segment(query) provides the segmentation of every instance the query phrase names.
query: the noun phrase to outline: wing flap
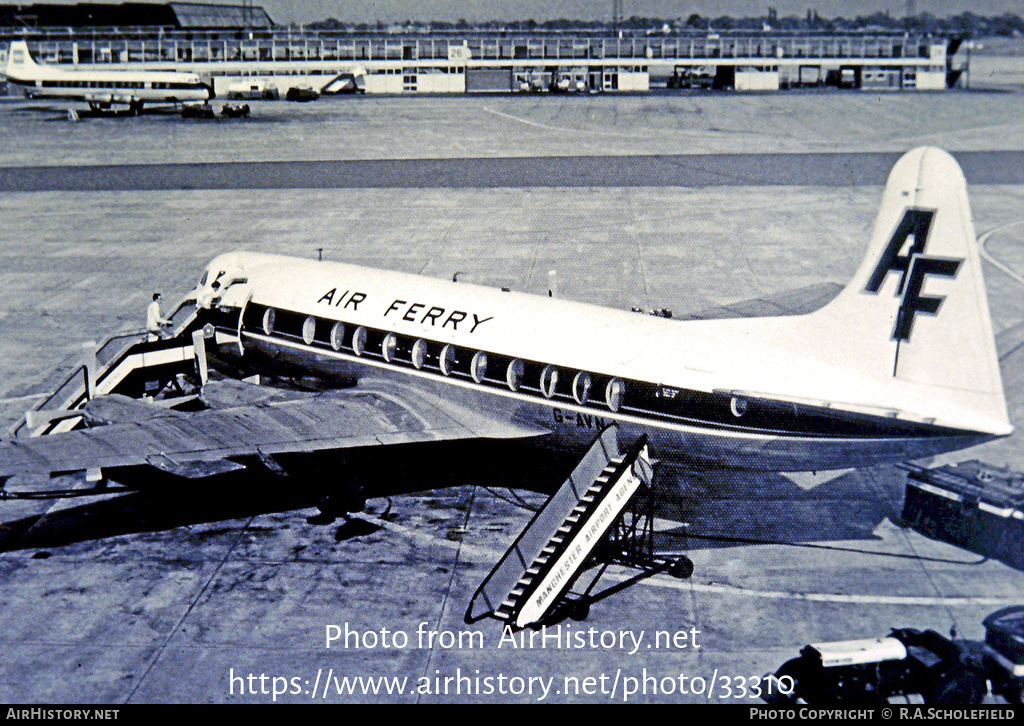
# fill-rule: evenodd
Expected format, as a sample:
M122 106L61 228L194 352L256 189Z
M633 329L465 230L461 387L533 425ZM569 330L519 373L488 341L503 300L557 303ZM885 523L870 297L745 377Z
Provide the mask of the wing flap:
M187 479L198 479L229 472L246 469L244 465L225 459L218 459L209 461L199 460L180 462L174 461L165 456L159 455L147 457L147 462L152 466L162 471Z

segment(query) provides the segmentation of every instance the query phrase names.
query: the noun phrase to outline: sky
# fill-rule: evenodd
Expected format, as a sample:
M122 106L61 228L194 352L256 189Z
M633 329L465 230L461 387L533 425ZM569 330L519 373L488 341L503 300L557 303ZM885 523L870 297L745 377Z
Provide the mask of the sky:
M610 20L613 0L276 0L253 0L254 4L263 6L276 23L302 23L333 17L346 22L398 22L406 20L430 20L453 21L463 18L468 21L572 18L587 20ZM780 15L804 16L810 7L824 17L867 15L877 11L886 11L899 18L906 13L907 0L717 0L623 0L624 16L685 18L695 12L705 16L764 16L769 6L776 8ZM946 16L970 10L978 14L1024 13L1023 0L913 0L918 12L926 11L938 16ZM224 0L232 4L239 4L241 0Z
M613 0L252 0L254 5L262 6L277 24L305 23L332 18L347 22L453 21L463 19L472 22L495 20L548 20L562 18L586 20L611 20ZM758 17L766 15L768 7L774 7L780 15L803 17L812 7L822 17L852 17L886 11L896 18L906 14L907 0L623 0L624 17L686 18L695 13L712 18L726 15L741 17ZM912 0L918 12L927 12L942 17L969 11L985 15L1009 13L1024 14L1024 0ZM21 0L25 5L34 2L53 2L65 4L80 2L122 2L126 0ZM243 0L179 0L185 2L240 5ZM165 3L171 0L152 0Z

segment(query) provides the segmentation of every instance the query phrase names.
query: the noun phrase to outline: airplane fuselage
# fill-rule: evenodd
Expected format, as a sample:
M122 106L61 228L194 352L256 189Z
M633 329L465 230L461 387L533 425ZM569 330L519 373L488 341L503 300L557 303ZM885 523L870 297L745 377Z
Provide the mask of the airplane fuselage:
M28 97L83 100L92 104L108 104L206 102L211 96L211 90L196 75L166 72L109 72L81 71L58 73L50 78L20 78L13 75L8 77L8 81L20 87Z
M27 46L23 41L15 41L11 46L3 73L9 83L19 87L30 98L48 98L84 101L97 108L107 108L116 103L140 108L147 103L172 103L205 102L213 97L212 87L204 83L197 74L172 71L158 71L91 69L69 69L37 63L32 59Z
M390 378L504 419L550 431L549 444L566 450L586 446L605 425L615 422L629 441L646 432L657 455L688 463L761 470L802 471L866 465L912 459L968 446L992 438L986 433L928 420L909 409L894 408L892 401L845 403L838 393L833 399L800 397L801 385L833 377L839 392L867 382L839 380L840 371L822 371L820 362L764 350L738 365L728 359L737 341L716 332L710 321L677 321L561 300L340 264L233 252L211 263L210 272L245 268L245 275L225 272L208 316L218 335L210 353L214 363L235 372L318 378L326 386L374 378ZM773 389L779 394L744 395L743 391ZM763 377L764 365L780 372L774 379Z

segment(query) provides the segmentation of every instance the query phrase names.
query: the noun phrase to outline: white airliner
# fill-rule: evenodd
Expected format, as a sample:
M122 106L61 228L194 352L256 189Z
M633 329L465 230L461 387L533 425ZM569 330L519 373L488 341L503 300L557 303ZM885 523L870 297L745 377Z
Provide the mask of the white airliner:
M209 353L212 362L235 374L292 372L330 380L392 380L423 401L454 401L497 425L543 433L552 446L570 448L586 445L604 425L614 422L631 441L645 433L656 456L697 465L780 471L826 470L906 460L964 448L1011 433L964 177L953 158L937 148L919 148L904 155L890 175L864 262L837 298L811 314L779 317L680 321L542 297L353 266L240 251L222 255L211 261L195 294L215 335Z
M97 375L48 435L0 442L0 481L6 493L67 473L95 482L141 467L192 480L253 467L277 470L318 451L330 454L415 443L394 456L419 457L451 450L436 444L459 441L486 448L488 457L532 456L505 444L517 441L550 449L556 457L582 452L603 431L616 430L623 451L645 436L654 456L690 467L798 472L847 468L916 459L969 447L1011 432L963 173L950 155L923 147L904 155L890 175L865 259L851 281L831 302L807 314L753 318L676 320L393 272L242 251L224 254L211 261L196 291L197 317L175 338L141 343L132 358L186 372L194 360L204 382L208 364L232 379L259 373L273 379L299 379L312 393L217 379L202 386L203 411L175 411L117 395L124 372ZM69 431L84 418L90 428Z
M190 410L174 410L118 394L132 391L129 366L86 371L85 399L61 410L60 425L86 421L88 428L0 442L0 497L38 499L164 487L207 478L203 492L251 467L297 490L310 478L321 493L322 522L365 506L365 498L459 484L474 476L502 482L511 469L531 478L517 485L552 489L551 475L571 454L576 466L477 589L464 616L467 623L491 616L521 628L559 617L562 606L584 618L603 566L581 594L569 594L601 540L613 546L599 558L634 566L645 576L665 568L679 578L691 575L693 564L683 556L660 558L623 530L605 539L640 486L651 486L652 456L690 468L801 471L847 468L910 460L964 448L1011 433L963 173L950 155L926 147L905 154L891 173L866 256L850 282L831 302L808 314L761 318L676 320L405 274L252 252L230 252L212 260L195 291L197 305L174 336L132 344L129 357L169 377L199 374L201 410L189 396L177 397ZM651 497L627 515L634 534L652 521ZM268 385L230 380L266 373ZM311 463L312 476L281 479ZM74 488L54 491L52 482L69 478ZM134 381L137 396L145 393L149 378ZM209 364L230 379L209 378Z
M137 113L146 103L204 103L214 96L212 86L204 83L197 74L166 71L72 70L34 62L25 41L12 41L3 72L9 82L20 87L29 98L51 98L84 101L94 110L105 110L117 105L123 105Z

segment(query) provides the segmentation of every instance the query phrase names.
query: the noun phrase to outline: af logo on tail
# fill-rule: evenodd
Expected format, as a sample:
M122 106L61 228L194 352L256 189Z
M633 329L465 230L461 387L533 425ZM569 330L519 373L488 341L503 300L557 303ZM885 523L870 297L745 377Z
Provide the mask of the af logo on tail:
M932 256L924 254L935 211L930 209L907 208L868 282L865 291L876 295L890 272L900 272L901 277L897 292L902 298L892 338L897 341L909 341L914 319L917 313L936 315L945 298L941 296L921 295L921 291L927 274L955 278L963 259ZM911 237L912 243L904 256L900 254Z

